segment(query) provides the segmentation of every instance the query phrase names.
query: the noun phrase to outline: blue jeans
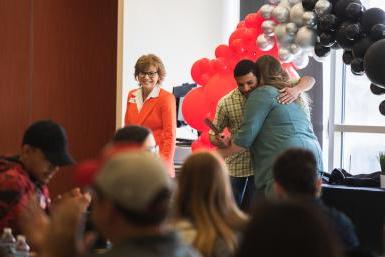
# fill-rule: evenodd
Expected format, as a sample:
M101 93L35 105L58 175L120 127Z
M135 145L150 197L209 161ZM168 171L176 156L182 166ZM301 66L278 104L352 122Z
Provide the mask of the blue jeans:
M247 211L251 210L251 208L253 204L254 196L256 189L255 190L254 176L242 177L236 177L230 176L230 180L233 192L234 197L237 204L240 209Z

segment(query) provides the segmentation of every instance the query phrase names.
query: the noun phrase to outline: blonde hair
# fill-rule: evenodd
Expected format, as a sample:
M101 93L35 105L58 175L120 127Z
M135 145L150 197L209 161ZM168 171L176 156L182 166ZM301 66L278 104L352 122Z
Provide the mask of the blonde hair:
M199 152L191 155L183 164L178 180L178 187L175 199L175 210L176 219L187 219L194 225L197 232L196 237L192 245L205 257L209 257L213 256L214 246L217 239L221 239L232 253L237 247L237 243L236 231L242 231L247 222L248 218L237 206L234 199L231 188L227 169L223 160L215 154L208 152Z
M138 77L140 72L144 72L147 69L152 65L156 67L158 75L159 75L159 85L163 82L166 75L166 72L165 67L163 63L159 57L153 54L149 54L145 55L142 55L137 61L135 65L135 70L134 75L136 79Z
M260 57L256 62L260 70L261 78L263 85L269 85L275 87L280 90L286 87L294 87L295 85L290 82L290 78L286 71L282 67L279 61L273 57L269 55L265 55ZM308 97L306 93L301 93L299 97L294 102L301 104L306 111L310 113L310 105L311 101L309 97Z

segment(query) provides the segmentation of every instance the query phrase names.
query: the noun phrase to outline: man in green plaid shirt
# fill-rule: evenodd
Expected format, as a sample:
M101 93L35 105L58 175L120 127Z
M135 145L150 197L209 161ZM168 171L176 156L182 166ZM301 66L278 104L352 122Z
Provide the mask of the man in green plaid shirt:
M213 123L221 133L226 127L233 136L237 133L241 125L244 114L244 108L247 96L258 84L258 79L260 75L259 69L255 63L249 60L242 60L236 66L234 70L234 76L237 83L238 87L223 97L218 103L215 116ZM243 209L249 209L255 190L254 177L254 172L249 151L247 150L231 155L225 159L227 165L229 170L230 179L235 199L239 207ZM291 103L298 97L301 92L309 90L314 84L314 78L310 77L303 77L295 87L282 89L279 98L279 102L283 104ZM217 134L212 130L210 130L210 141L215 145L219 147L225 146L230 139L223 136L223 133Z

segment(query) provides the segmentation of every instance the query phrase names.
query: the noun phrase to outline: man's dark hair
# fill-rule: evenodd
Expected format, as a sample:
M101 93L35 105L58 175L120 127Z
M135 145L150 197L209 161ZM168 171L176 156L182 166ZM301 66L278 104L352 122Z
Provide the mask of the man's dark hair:
M288 194L310 196L315 196L316 192L316 183L318 178L316 160L313 153L311 151L299 148L291 148L280 155L276 160L273 169L273 173L274 179Z
M256 63L250 60L240 60L236 65L234 69L234 77L244 76L245 75L251 72L252 73L256 76L259 81L260 76L260 72L259 68L256 64Z
M145 141L147 137L151 132L150 130L144 127L133 125L131 125L118 129L112 139L113 144L114 143L136 143L141 144Z

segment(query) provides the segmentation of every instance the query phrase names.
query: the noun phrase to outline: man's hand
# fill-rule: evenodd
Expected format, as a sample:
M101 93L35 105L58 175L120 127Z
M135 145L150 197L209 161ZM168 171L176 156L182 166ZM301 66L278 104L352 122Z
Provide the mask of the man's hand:
M217 146L220 148L226 148L230 146L231 142L231 137L226 137L222 132L221 134L217 134L216 133L215 138L218 144Z
M300 94L301 92L301 90L299 88L295 87L285 87L279 91L280 93L280 95L278 97L278 102L282 104L289 104L296 100Z

